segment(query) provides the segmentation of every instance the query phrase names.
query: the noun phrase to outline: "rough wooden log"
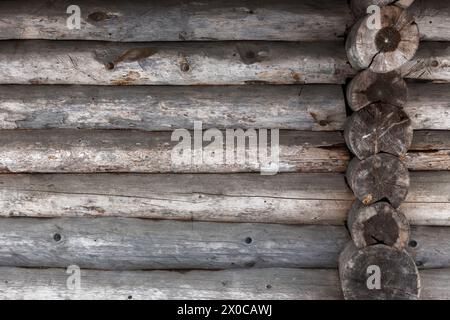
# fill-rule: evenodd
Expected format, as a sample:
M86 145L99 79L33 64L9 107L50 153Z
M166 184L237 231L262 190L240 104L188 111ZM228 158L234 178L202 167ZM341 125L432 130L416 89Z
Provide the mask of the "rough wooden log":
M0 214L6 216L33 216L44 217L67 216L109 216L142 217L161 219L196 220L246 222L303 223L337 223L342 224L352 203L353 198L341 174L308 174L279 174L272 176L262 176L258 174L94 174L32 174L6 174L0 175L0 197L5 201L0 201Z
M316 269L290 269L286 268L254 269L211 271L116 271L81 270L80 290L67 288L67 279L70 275L66 273L66 269L37 269L0 267L0 299L48 299L117 300L148 300L171 299L180 300L241 299L245 300L262 299L278 300L343 299L336 270ZM440 274L431 273L433 280L441 279ZM424 289L435 295L434 287ZM438 290L439 295L449 294L444 290Z
M0 39L98 40L103 41L137 41L232 40L264 40L311 41L342 40L347 26L351 25L351 15L345 0L329 0L325 1L311 0L293 1L287 0L272 0L258 1L254 0L202 1L153 1L137 0L113 2L105 0L86 1L80 0L76 3L81 9L81 20L80 29L70 30L67 26L67 8L74 3L66 0L49 3L44 5L38 0L27 1L0 1Z
M0 225L0 265L5 266L42 267L67 267L71 265L77 265L82 268L117 270L162 269L218 269L252 267L288 267L322 268L337 267L338 254L349 239L348 235L344 227L334 226L289 226L281 225L190 222L158 221L134 219L108 218L31 219L23 218L3 218Z
M222 140L219 145L204 141L203 148L208 147L208 151L223 155L222 159L214 162L208 160L205 148L204 162L198 163L191 158L190 164L182 163L172 158L172 152L178 143L178 136L172 141L172 132L150 132L130 130L95 130L54 129L50 130L0 130L0 172L22 173L58 173L125 172L164 173L177 172L204 173L261 172L261 158L257 158L259 151L249 147L248 141L242 148L247 151L247 162L235 161L231 163L225 161L227 148L233 148L226 141L227 131L222 131ZM344 172L350 158L340 132L281 131L279 135L279 149L278 172ZM267 144L267 149L271 150L273 142ZM191 138L194 139L194 133L190 132ZM272 134L268 131L268 141Z
M404 157L408 150L412 142L413 136L413 130L410 118L401 108L387 104L381 103L374 103L352 114L345 126L344 137L348 147L359 159L365 159L380 152L385 152L397 156Z
M401 107L406 103L408 95L408 89L405 81L401 77L399 73L395 71L387 73L375 73L368 69L359 73L355 76L347 87L346 92L347 100L353 111L357 111L370 104L376 102L381 102Z
M430 41L450 41L450 27L449 23L450 15L450 4L448 1L436 0L417 0L408 8L409 12L413 15L420 31L421 36L421 40Z
M274 224L264 224L191 222L126 218L57 218L53 219L31 218L0 218L0 262L2 266L41 267L60 267L65 268L71 265L77 265L82 269L86 268L115 270L166 269L221 269L247 267L255 267L336 268L339 254L350 240L348 233L344 226L314 225L310 226L300 225L293 226ZM450 267L450 227L413 227L411 231L411 239L417 243L416 247L408 247L422 269Z
M450 42L423 42L420 47L415 56L412 60L404 64L400 69L401 75L406 78L432 81L438 83L446 83L450 82Z
M391 155L382 153L373 156L361 161L355 157L350 163L347 170L346 175L347 182L357 198L366 205L374 203L385 198L394 208L398 208L407 196L410 183L409 173L405 165L397 158Z
M115 87L111 86L100 87L94 86L36 86L6 85L0 87L0 129L79 128L98 129L139 129L153 131L162 131L180 128L192 130L195 121L201 121L204 129L215 128L221 129L228 128L271 128L322 131L342 130L345 120L345 102L341 87L332 85L282 86L142 86Z
M393 208L386 202L378 202L369 206L365 206L358 199L353 205L349 213L347 225L352 237L353 242L357 248L361 248L372 245L379 244L383 244L400 249L405 248L408 242L410 230L409 224L406 217L400 212Z
M339 42L315 42L311 43L289 42L208 42L176 43L172 42L140 43L118 43L83 41L44 41L40 40L24 41L5 41L0 48L0 84L57 84L132 85L193 85L197 84L222 85L258 83L292 84L307 83L344 83L354 72L348 64L344 51Z
M236 222L259 222L297 224L343 224L354 199L353 195L346 185L342 174L299 174L293 173L270 176L262 176L258 174L130 174L106 174L0 174L0 214L4 216L53 217L84 216L117 216L161 219L223 221ZM411 177L411 184L408 196L400 208L413 225L450 225L450 172L412 172Z
M329 85L283 86L226 86L222 87L180 86L139 86L117 87L105 86L100 89L95 86L37 86L5 85L0 87L0 129L82 128L95 129L140 129L152 131L164 131L178 128L193 129L193 121L201 121L204 129L213 128L271 128L320 131L327 130L343 130L345 121L345 105L341 87ZM403 109L412 120L414 129L450 130L450 84L424 84L408 83L409 98Z
M400 250L384 245L377 245L358 249L351 241L339 257L339 272L344 298L348 300L415 300L419 298L421 285L418 271L414 261L406 251ZM376 283L376 277L378 273L379 279L379 287ZM374 277L373 284L371 278Z
M418 48L419 42L419 31L417 25L413 22L413 18L404 10L395 6L386 6L381 9L381 29L373 28L368 26L370 16L363 17L353 26L346 42L346 50L349 61L356 70L369 68L373 71L379 73L384 73L392 71L400 67L413 58Z
M409 83L408 85L409 97L404 109L412 121L413 128L417 130L429 129L434 130L450 130L450 84L427 84Z
M0 267L0 298L4 300L9 299L41 299L45 300L62 299L80 299L84 300L111 299L119 300L162 299L176 300L191 299L197 300L220 299L235 299L254 300L265 299L302 300L316 299L339 300L343 299L337 270L327 269L297 269L281 268L249 269L214 271L106 271L84 269L80 271L81 279L81 289L77 291L67 287L67 280L70 275L65 269L45 269ZM421 270L421 299L439 299L446 300L450 299L450 269L445 269Z

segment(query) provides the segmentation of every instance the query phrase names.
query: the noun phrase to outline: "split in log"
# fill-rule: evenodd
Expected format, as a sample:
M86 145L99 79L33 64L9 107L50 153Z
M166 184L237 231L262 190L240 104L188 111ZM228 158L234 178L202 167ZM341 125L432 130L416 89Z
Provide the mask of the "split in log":
M450 82L450 42L422 42L418 51L413 59L405 64L400 68L400 72L404 78L432 81L438 83L446 83Z
M382 153L370 157L362 161L356 158L351 161L348 167L346 175L347 181L357 198L366 205L368 205L384 199L388 201L394 208L398 208L402 202L406 199L410 182L409 174L405 165L397 158L391 155Z
M379 73L384 73L392 71L400 67L414 57L419 45L419 33L417 25L413 22L413 18L404 10L395 6L386 6L381 9L381 29L371 28L369 25L371 17L367 16L360 19L353 27L346 41L346 49L348 58L352 66L357 70L369 68L374 72Z
M194 121L201 121L204 129L215 128L219 129L232 128L248 129L273 128L296 130L329 131L342 130L346 118L345 109L345 102L341 86L335 85L310 85L268 86L256 85L234 86L132 86L123 87L113 86L42 86L2 85L0 89L0 129L11 129L83 128L90 129L136 129L152 131L165 131L179 128L193 130Z
M47 217L102 216L112 216L199 221L258 222L289 224L324 224L343 225L355 197L346 185L342 174L324 173L319 174L303 173L278 174L273 176L243 173L239 174L104 174L0 174L0 215L6 216ZM412 172L410 189L406 200L400 208L413 225L450 225L450 172Z
M357 111L374 102L379 102L401 107L406 103L408 94L408 88L405 81L403 79L398 73L394 71L387 73L374 73L368 69L359 73L355 76L347 87L346 95L349 105L353 111Z
M394 247L398 249L402 249L406 247L408 242L410 229L407 219L403 214L385 202L378 202L369 206L364 206L358 199L353 205L349 213L347 225L352 237L353 242L357 248L361 248L372 245L382 244Z
M73 2L64 0L48 3L43 11L41 0L28 0L26 1L0 1L0 39L98 40L107 41L143 42L148 41L237 40L323 41L341 41L347 28L352 22L350 11L345 0L304 0L300 1L282 0L267 0L263 1L251 0L232 0L222 1L218 0L198 1L190 0L181 2L174 0L155 1L135 0L113 2L105 0L78 0L77 4L81 10L80 28L71 30L67 26L68 14L66 14L67 9Z
M126 300L155 299L181 300L186 299L201 300L217 299L222 300L226 299L273 300L277 299L290 300L304 300L314 299L339 300L343 299L339 278L337 270L327 269L300 269L278 268L207 271L200 270L190 271L109 271L84 269L80 271L81 279L81 290L67 288L67 269L56 269L0 267L0 299L43 299L47 300L60 299L103 300L107 299ZM420 274L422 286L420 299L434 299L450 300L450 269L436 269L434 270L423 270Z
M358 249L351 241L339 257L339 272L344 298L348 300L415 300L419 298L421 287L419 273L414 261L406 251L402 250L398 250L382 244Z
M131 270L152 269L215 269L282 267L305 268L337 268L338 257L350 240L345 226L313 225L309 226L301 225L292 226L275 224L220 223L122 218L57 218L53 219L31 218L0 218L0 262L2 266L41 267L58 267L65 268L71 265L76 265L83 269ZM421 269L450 267L450 227L411 227L411 240L408 249L413 255Z
M50 130L0 130L0 171L6 173L83 173L100 172L183 173L220 173L243 172L260 172L263 165L257 144L250 146L248 141L230 144L227 138L231 133L224 131L217 131L215 136L217 140L213 143L204 140L206 131L198 138L203 145L201 161L194 159L192 151L186 162L175 161L172 154L179 143L179 137L170 132L152 132L129 130L98 130L52 129ZM279 172L344 172L350 159L340 132L280 131L278 140L279 156L277 163ZM246 133L254 132L254 136L260 143L264 136L268 142L266 150L271 151L274 146L273 135L271 131L264 135L259 131L246 131ZM228 149L245 152L246 158L231 161L225 158ZM213 152L215 156L222 155L221 160L216 157L214 162L209 157ZM192 132L187 132L192 141L198 137Z
M169 42L135 43L121 43L82 41L72 41L19 40L3 42L0 48L0 84L56 84L109 85L222 85L264 83L284 84L329 83L343 84L350 77L354 75L354 71L347 62L344 50L339 42L232 42L197 42L183 43Z
M347 121L344 133L345 140L352 153L362 160L381 152L388 153L397 156L404 157L408 150L413 140L413 130L410 119L404 111L398 107L381 103L374 103L354 113Z

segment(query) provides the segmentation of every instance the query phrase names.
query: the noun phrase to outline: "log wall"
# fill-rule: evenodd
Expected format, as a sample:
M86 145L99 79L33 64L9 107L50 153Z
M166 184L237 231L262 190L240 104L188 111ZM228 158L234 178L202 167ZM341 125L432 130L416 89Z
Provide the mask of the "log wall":
M351 239L344 225L355 198L345 181L344 173L352 157L342 137L348 110L344 87L357 73L349 63L343 41L357 18L345 0L183 1L78 1L81 11L81 30L70 30L66 26L68 1L47 2L35 1L0 1L0 299L343 299L337 270L339 254ZM450 42L449 5L440 0L417 1L408 9L419 27L421 43L417 54L397 71L407 80L408 97L403 109L411 120L415 139L402 160L411 172L409 193L399 209L412 225L407 251L421 270L422 299L450 299L450 148ZM280 150L279 173L273 176L261 175L259 163L177 165L172 162L172 151L177 142L170 139L174 129L194 130L194 121L201 122L204 129L279 129ZM74 292L66 287L68 265L81 267L82 290Z

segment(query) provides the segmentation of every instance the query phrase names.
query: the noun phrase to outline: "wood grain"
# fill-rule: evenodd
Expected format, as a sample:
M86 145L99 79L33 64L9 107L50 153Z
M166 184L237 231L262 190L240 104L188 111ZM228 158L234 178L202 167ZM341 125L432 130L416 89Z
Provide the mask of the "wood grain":
M130 43L121 43L86 41L72 41L19 40L3 42L0 48L0 84L45 84L120 85L222 85L258 83L292 84L313 83L332 83L343 84L355 71L348 65L344 49L341 43L332 41L303 43L297 42L200 42L180 43L172 42Z
M96 40L105 41L138 42L144 41L241 40L323 41L342 41L346 29L352 22L350 11L345 0L304 0L300 1L280 0L208 1L196 1L190 0L181 2L176 0L156 1L137 0L112 2L105 0L79 0L76 4L81 8L81 28L72 30L67 28L66 21L69 16L66 12L67 7L75 3L66 0L46 3L37 0L29 1L0 1L0 39Z
M343 175L334 173L294 173L263 176L255 174L110 174L0 174L0 212L4 216L53 217L94 216L116 216L199 221L257 222L298 224L343 224L354 199L352 192L348 189ZM411 172L411 184L407 199L400 208L413 225L450 225L450 172Z
M324 131L341 130L345 121L345 104L342 88L336 85L244 86L132 86L125 87L115 86L105 86L100 88L96 86L36 86L6 85L0 87L0 129L82 128L93 129L138 129L150 131L165 131L180 128L192 130L195 121L201 121L204 129L213 128L223 129L228 128L271 128L301 130Z
M336 268L339 254L350 240L347 230L344 226L316 225L307 226L303 225L294 226L274 224L187 222L160 220L148 220L129 218L108 218L57 218L53 219L19 218L1 218L0 231L0 262L2 266L39 267L60 267L65 268L72 264L83 268L114 270L167 269L217 269L281 267L306 268ZM422 269L450 267L450 227L427 227L412 227L411 238L417 243L409 249Z
M343 299L337 270L329 269L295 269L283 268L249 269L214 271L119 271L81 270L81 290L73 291L67 288L66 283L68 276L65 269L44 269L0 267L0 299L65 299L84 299L89 300L110 299L119 300L164 299L177 300L192 299L196 300L221 299L239 299L250 300L267 299L294 300L327 299L338 300ZM421 280L422 286L421 299L427 300L432 299L448 300L450 296L450 289L448 285L450 278L450 269L445 269L421 270Z

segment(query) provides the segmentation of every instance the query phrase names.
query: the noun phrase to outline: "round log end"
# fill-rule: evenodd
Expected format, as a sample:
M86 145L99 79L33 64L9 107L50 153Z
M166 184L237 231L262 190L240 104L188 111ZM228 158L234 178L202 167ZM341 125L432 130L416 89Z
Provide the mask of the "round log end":
M350 63L357 70L369 68L374 72L379 73L386 73L397 69L413 58L418 48L420 38L418 28L411 15L405 10L393 5L381 8L380 15L381 22L379 26L372 26L373 19L372 15L368 15L360 19L353 27L347 39L346 46L347 55Z
M355 76L347 87L346 95L349 105L353 111L357 111L372 103L379 102L401 107L406 103L408 95L408 89L406 83L398 72L393 71L386 73L375 73L368 69L359 73Z
M412 143L413 137L413 129L411 120L408 116L401 108L391 105L383 103L374 103L354 113L347 120L344 130L344 137L347 144L352 153L360 159L365 159L378 153L382 152L402 157L405 156Z
M413 259L405 250L400 250L384 245L377 245L358 249L351 241L341 254L339 260L339 272L344 298L347 300L415 300L419 298L420 294L420 279L418 271Z
M395 209L387 202L378 202L372 205L366 206L361 202L356 200L350 211L347 224L354 243L357 248L361 248L374 245L381 244L393 247L398 249L402 249L406 247L409 239L410 230L408 221L404 215Z
M405 165L396 157L385 153L381 153L370 157L364 160L360 160L356 158L352 159L347 169L346 178L349 185L355 195L365 206L383 200L389 202L394 208L398 208L405 199L407 195L410 181L408 171Z

